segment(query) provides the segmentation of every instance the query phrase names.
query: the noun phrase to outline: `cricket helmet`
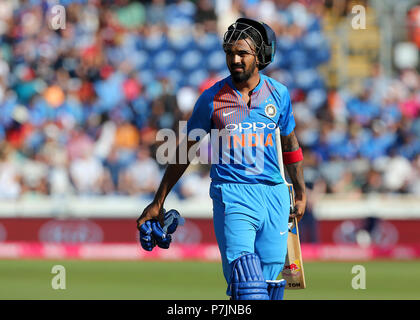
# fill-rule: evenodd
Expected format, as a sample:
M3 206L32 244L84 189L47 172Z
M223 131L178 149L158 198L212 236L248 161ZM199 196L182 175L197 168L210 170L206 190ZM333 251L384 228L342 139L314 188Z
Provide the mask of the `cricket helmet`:
M224 35L223 44L223 48L228 45L232 44L241 39L250 38L254 42L257 56L259 60L259 70L263 69L271 63L274 59L276 47L276 37L274 31L265 23L246 18L239 18L230 26Z

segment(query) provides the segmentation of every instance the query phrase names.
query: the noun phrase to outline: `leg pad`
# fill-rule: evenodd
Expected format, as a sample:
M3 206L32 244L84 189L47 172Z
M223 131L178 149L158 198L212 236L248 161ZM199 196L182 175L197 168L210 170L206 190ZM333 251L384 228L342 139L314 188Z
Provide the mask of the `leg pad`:
M268 285L268 293L270 300L283 300L285 285L286 287L286 280L282 279L280 280L268 280L266 281Z
M254 253L250 253L242 256L235 260L233 263L231 279L231 284L232 300L269 300L268 292L267 289L268 285L264 279L262 272L260 258Z

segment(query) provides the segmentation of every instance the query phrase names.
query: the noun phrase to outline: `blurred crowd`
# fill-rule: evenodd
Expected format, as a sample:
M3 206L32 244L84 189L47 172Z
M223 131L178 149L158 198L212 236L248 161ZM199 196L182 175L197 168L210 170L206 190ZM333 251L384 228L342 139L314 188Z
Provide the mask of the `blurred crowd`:
M36 0L7 0L0 3L0 198L14 199L27 196L104 195L130 195L149 198L160 182L164 167L155 162L157 130L169 127L177 131L179 120L187 120L200 93L218 80L228 75L221 39L227 27L239 17L244 16L261 20L272 26L278 36L276 59L264 72L287 86L291 93L297 125L296 133L304 150L306 179L309 187L327 192L358 196L363 193L420 193L420 75L414 70L405 70L396 78L385 78L379 66L366 82L363 93L355 95L345 90L327 88L318 68L330 60L330 46L322 28L322 16L327 7L324 1L188 0L156 0L139 2L124 0L61 0L66 9L65 29L52 30L48 23L48 10L58 1ZM173 190L181 198L208 196L209 179L207 166L193 166Z
M362 92L355 96L344 90L328 90L328 104L315 115L307 111L304 103L295 103L295 114L300 119L297 131L302 143L306 146L305 163L306 167L305 178L308 182L319 183L327 193L339 193L357 197L364 193L403 193L420 194L420 123L420 76L416 70L404 70L398 78L388 78L383 75L378 66L371 78L366 79Z

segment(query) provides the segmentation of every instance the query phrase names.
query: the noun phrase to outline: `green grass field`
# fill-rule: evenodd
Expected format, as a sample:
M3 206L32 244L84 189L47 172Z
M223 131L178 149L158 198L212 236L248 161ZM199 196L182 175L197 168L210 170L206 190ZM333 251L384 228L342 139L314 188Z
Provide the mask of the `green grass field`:
M0 299L143 299L171 299L192 300L201 299L210 300L227 299L224 293L225 285L221 269L221 264L204 262L140 262L73 261L9 260L0 260ZM284 298L289 299L420 299L420 261L377 261L371 262L305 262L307 289L293 291L288 289ZM53 265L61 265L65 267L66 275L66 290L53 290L51 284L54 276L51 272ZM351 285L352 278L356 275L351 273L352 267L357 264L363 265L366 270L366 289L354 290Z

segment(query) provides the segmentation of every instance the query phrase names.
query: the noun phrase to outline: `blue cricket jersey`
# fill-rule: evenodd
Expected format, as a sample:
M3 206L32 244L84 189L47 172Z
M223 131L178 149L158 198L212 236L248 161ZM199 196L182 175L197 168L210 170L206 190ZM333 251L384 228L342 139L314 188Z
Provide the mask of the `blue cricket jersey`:
M250 107L245 103L240 92L235 87L230 76L218 82L210 88L203 92L197 101L192 114L187 124L186 132L191 136L191 131L195 129L202 129L211 134L211 139L213 154L210 176L213 182L219 183L274 184L283 183L278 164L276 147L275 130L278 125L282 136L287 136L293 131L295 124L289 92L286 87L270 77L260 74L260 81L250 97ZM228 134L223 137L216 133L226 131Z

